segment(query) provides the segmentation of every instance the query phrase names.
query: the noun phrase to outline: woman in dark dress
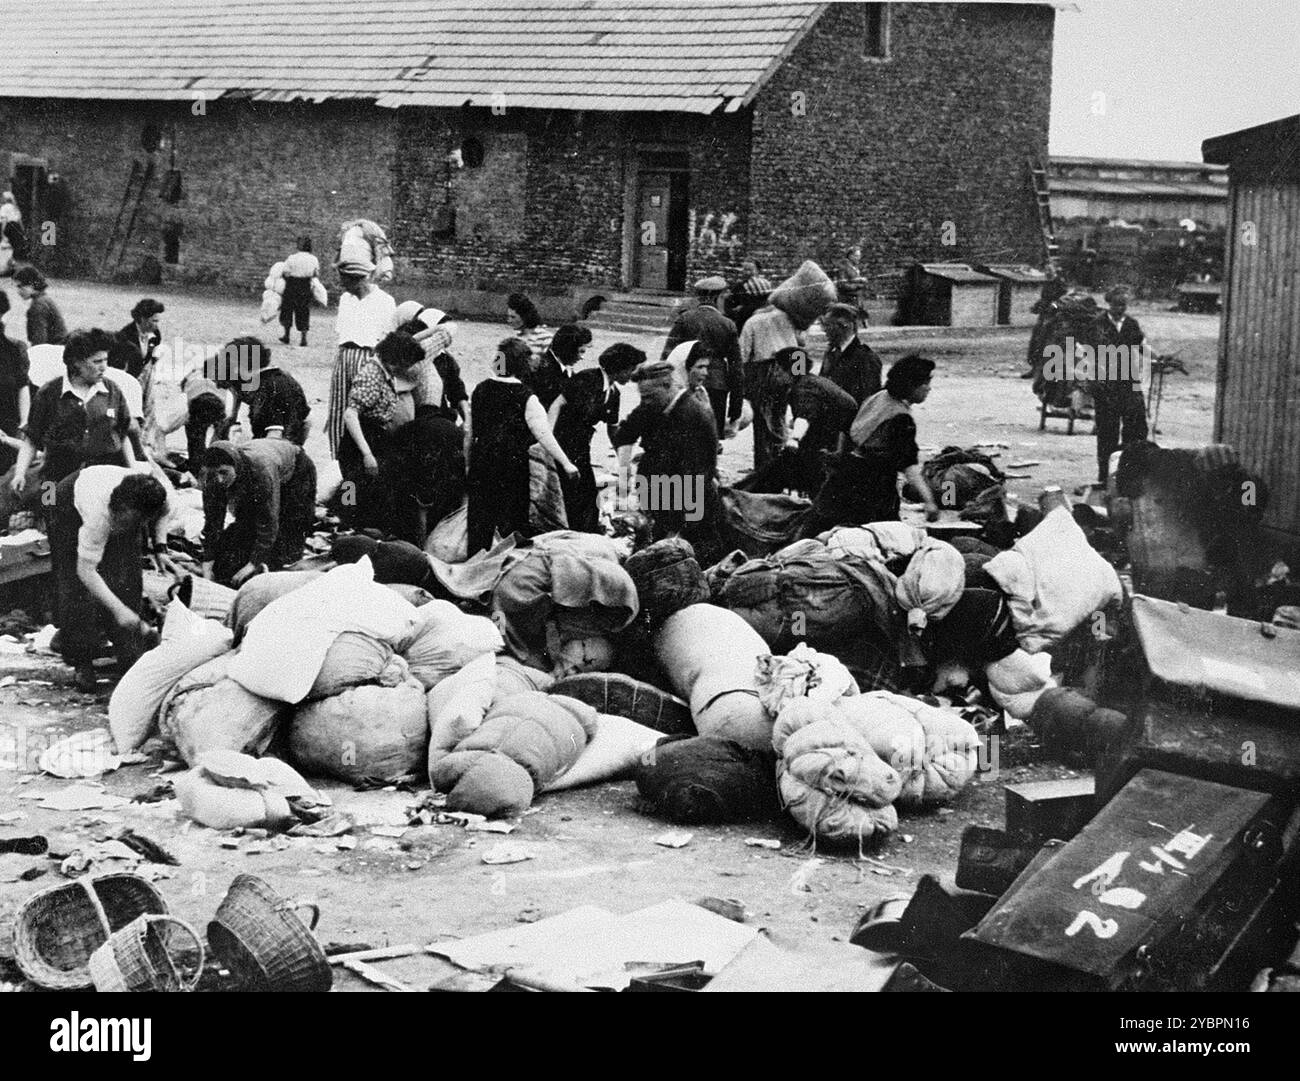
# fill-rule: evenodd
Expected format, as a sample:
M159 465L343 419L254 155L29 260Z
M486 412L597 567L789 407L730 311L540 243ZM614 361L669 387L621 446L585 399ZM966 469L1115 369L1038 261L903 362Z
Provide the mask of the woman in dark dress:
M493 365L494 374L476 386L470 400L470 415L466 430L468 465L468 555L491 547L494 533L504 536L514 533L531 536L529 447L537 441L572 482L580 473L556 440L542 405L525 381L530 373L532 352L524 341L510 337L501 343Z
M22 442L19 432L26 424L31 402L31 389L27 379L29 369L26 346L22 343L9 339L4 332L2 320L11 307L7 293L0 289L0 472L8 470L16 461Z
M911 406L925 401L930 391L934 362L911 354L895 363L887 373L885 388L865 401L849 428L850 451L841 456L819 492L801 530L801 537L813 537L838 525L857 525L900 519L900 501L898 478L900 471L921 492L928 521L938 518L938 507L920 471L915 422L911 414Z
M570 529L583 532L599 532L597 489L591 457L591 441L598 423L604 422L612 440L619 418L621 401L619 388L630 380L632 371L646 359L644 352L626 343L618 343L601 353L597 368L581 370L568 379L563 391L550 408L549 418L560 446L578 468L578 476L572 481L566 480L563 485L566 513Z

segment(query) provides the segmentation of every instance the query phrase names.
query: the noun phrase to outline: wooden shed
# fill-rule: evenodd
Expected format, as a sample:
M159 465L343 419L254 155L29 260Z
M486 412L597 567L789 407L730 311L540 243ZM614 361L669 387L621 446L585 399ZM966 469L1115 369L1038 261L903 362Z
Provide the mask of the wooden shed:
M1007 264L980 264L976 269L997 279L1000 284L997 317L998 325L1033 326L1037 321L1037 314L1031 310L1040 297L1043 285L1048 279L1047 273L1028 266Z
M1288 542L1300 545L1300 114L1204 141L1202 150L1206 162L1229 165L1228 239L1216 387L1214 438L1236 447L1245 466L1263 476L1271 491L1264 524L1285 534Z
M918 263L909 268L904 297L903 316L905 324L964 327L997 325L1000 280L964 264L956 263Z

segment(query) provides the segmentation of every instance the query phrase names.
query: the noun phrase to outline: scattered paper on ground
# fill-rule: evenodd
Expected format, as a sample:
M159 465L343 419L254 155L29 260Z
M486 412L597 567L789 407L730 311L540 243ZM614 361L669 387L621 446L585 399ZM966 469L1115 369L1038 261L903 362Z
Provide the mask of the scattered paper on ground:
M691 832L680 830L672 830L656 836L652 841L657 845L670 848L683 848L694 838Z

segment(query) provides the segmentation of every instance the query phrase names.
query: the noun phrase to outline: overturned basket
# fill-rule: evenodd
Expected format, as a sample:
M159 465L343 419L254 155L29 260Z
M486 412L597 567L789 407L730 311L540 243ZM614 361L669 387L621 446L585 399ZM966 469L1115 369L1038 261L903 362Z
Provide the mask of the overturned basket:
M110 936L144 914L167 915L168 905L148 881L132 874L111 874L84 878L43 890L29 897L15 917L14 937L15 959L22 972L36 985L53 990L86 989L95 983L88 966L92 954L109 940Z
M208 945L247 990L324 992L332 987L332 971L322 948L312 933L319 919L319 909L314 904L294 902L281 897L266 882L254 875L241 874L236 877L207 930ZM296 908L309 908L312 913L310 925L305 925L295 912Z
M200 936L184 921L169 915L142 915L114 934L91 955L87 967L98 992L172 992L193 991L203 974L204 950Z

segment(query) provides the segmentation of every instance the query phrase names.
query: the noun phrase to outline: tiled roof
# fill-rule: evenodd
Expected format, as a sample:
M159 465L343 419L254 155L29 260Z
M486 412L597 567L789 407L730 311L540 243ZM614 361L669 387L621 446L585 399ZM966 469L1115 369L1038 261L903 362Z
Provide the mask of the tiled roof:
M386 0L195 0L0 0L5 43L0 72L0 97L182 100L231 94L265 100L375 99L379 105L476 106L698 112L738 108L752 98L821 12L825 4L738 0Z

